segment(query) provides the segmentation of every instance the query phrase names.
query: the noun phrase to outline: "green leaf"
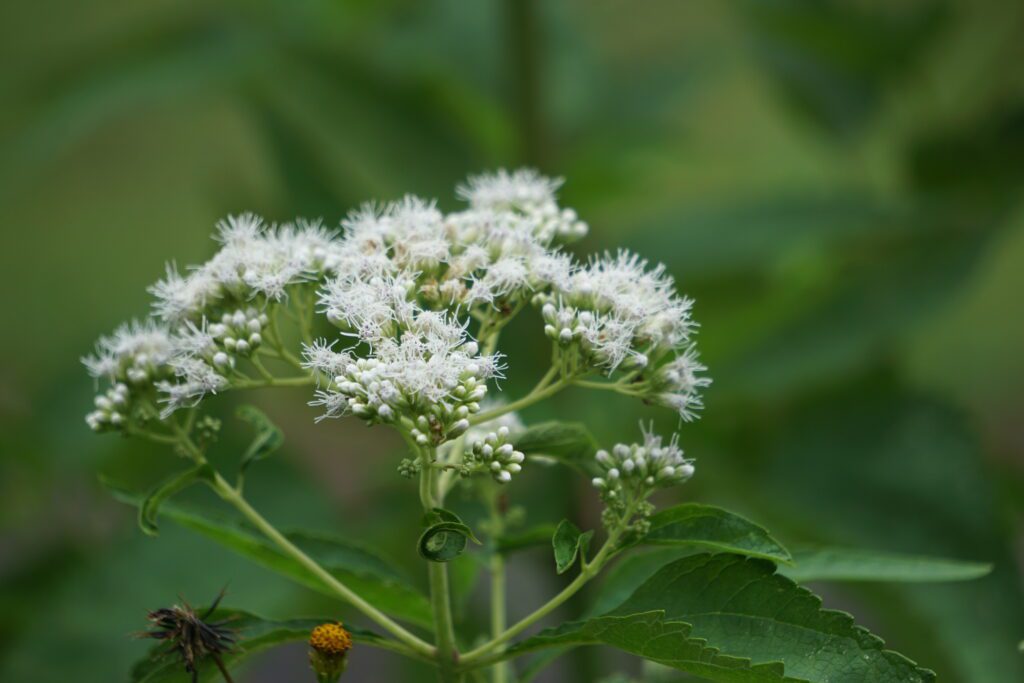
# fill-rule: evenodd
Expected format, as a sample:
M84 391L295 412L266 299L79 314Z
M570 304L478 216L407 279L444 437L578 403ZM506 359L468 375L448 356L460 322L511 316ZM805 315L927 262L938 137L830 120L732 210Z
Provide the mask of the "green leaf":
M582 533L578 527L568 520L563 519L558 525L552 537L552 542L557 573L562 574L572 567L578 555L584 562L589 544L594 532L592 530Z
M436 562L447 562L459 556L464 551L469 540L479 545L481 544L472 531L457 515L441 508L435 508L428 516L427 522L429 526L420 537L417 546L418 552L425 560Z
M883 641L855 624L849 614L821 608L821 599L777 573L769 561L725 553L692 555L668 564L639 586L627 600L609 614L542 632L512 648L516 654L536 649L577 644L607 644L648 659L711 680L733 682L799 681L809 683L924 683L934 681L935 673L921 668L898 653L883 649Z
M410 623L429 628L433 622L428 599L406 581L405 577L394 569L389 562L360 545L330 534L300 531L283 533L287 538L339 580L383 611ZM237 522L217 519L204 512L167 504L160 508L161 516L202 535L279 574L331 597L339 597L317 577L296 561L249 527ZM139 505L138 496L110 487L117 499L134 505Z
M177 474L169 478L150 491L138 506L138 523L141 530L148 535L157 536L159 532L156 520L161 505L176 494L197 482L212 480L212 470L209 465L203 464Z
M219 609L207 620L215 622L225 621L238 637L238 648L222 657L229 670L249 657L269 648L288 643L305 641L314 627L334 619L312 619L268 620L244 611L229 609ZM145 658L139 661L132 667L130 680L134 683L184 683L192 679L184 672L180 659L174 654L167 655L167 644L160 644L153 647ZM373 645L383 643L383 638L371 632L346 626L354 641ZM219 675L214 662L205 657L198 668L201 680L216 680Z
M798 549L794 554L794 566L780 568L780 573L796 581L874 581L897 582L936 582L969 580L985 576L992 571L992 564L858 549L823 547Z
M259 409L252 405L247 404L239 406L236 410L236 416L250 423L256 431L256 436L242 457L240 467L240 471L244 472L251 463L264 459L280 448L284 440L284 436L281 430Z
M695 503L687 503L660 511L650 518L650 530L640 542L651 545L691 546L715 552L727 552L789 564L793 560L789 552L762 527L736 514L714 506Z
M607 613L625 601L635 590L664 566L676 560L700 553L696 547L679 546L661 548L629 555L614 565L606 574L599 588L594 602L586 612L586 616L595 616Z
M590 467L591 458L598 449L598 444L587 428L579 423L568 423L551 421L531 426L514 438L513 444L516 450L523 452L526 456L536 458L552 458L565 464L586 470Z

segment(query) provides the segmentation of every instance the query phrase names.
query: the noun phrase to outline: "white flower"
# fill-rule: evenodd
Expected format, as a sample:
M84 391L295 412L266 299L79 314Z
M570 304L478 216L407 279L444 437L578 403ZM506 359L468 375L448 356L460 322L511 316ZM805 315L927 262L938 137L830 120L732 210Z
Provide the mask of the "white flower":
M105 377L112 381L133 379L136 383L140 379L138 373L148 373L159 368L167 363L174 351L174 344L167 328L151 321L141 322L134 320L118 327L112 335L100 338L97 343L95 355L83 358L82 362L94 378Z
M624 496L642 500L653 489L682 483L692 477L695 471L692 461L685 459L683 451L678 447L678 435L673 435L667 444L649 428L645 429L641 424L644 440L642 444L616 444L611 451L599 450L594 459L604 475L593 480L593 484L607 498L622 500Z
M493 174L483 174L469 177L467 182L457 188L457 195L468 202L472 208L477 209L533 211L554 204L556 191L563 183L562 178L554 179L545 178L532 169L520 169L510 174L503 169Z
M413 280L405 276L379 275L368 279L342 276L329 280L320 292L320 305L331 322L357 334L361 340L371 344L394 333L396 325L406 323L412 319L414 312L414 305L408 298L414 284Z
M218 373L216 369L204 361L194 357L181 356L172 360L171 365L178 378L177 382L165 381L157 383L157 389L164 394L160 401L166 404L161 413L161 419L165 419L182 407L192 407L208 394L215 394L226 387L228 383L227 379Z

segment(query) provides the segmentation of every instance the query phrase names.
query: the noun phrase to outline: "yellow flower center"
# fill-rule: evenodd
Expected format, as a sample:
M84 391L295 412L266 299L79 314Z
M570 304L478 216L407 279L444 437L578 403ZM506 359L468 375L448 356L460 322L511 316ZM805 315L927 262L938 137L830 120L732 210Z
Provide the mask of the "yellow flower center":
M309 639L310 646L324 655L341 655L348 651L352 646L351 636L343 627L340 622L321 624L313 629Z

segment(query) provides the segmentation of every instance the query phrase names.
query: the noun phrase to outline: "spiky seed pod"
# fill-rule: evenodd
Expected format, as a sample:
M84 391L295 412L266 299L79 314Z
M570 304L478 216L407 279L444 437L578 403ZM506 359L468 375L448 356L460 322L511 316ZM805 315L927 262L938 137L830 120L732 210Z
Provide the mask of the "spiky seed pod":
M211 622L207 621L216 609L224 594L223 590L211 606L199 616L187 602L150 611L147 616L153 628L137 635L167 642L169 648L165 654L177 653L194 683L198 680L200 662L205 657L209 657L221 671L226 682L233 682L223 662L223 655L232 651L236 642L235 632L226 626L230 621Z

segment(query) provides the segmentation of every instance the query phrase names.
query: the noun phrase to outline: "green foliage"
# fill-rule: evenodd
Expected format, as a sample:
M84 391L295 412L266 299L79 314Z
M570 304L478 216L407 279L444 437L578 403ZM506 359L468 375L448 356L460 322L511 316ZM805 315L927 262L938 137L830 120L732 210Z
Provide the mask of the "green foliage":
M280 448L284 441L283 432L259 409L252 405L246 404L238 406L235 416L250 423L256 431L256 435L243 455L240 464L240 472L244 473L250 464L268 457Z
M826 548L800 548L795 551L792 566L780 567L780 572L795 581L861 581L910 582L914 583L960 581L984 577L992 571L992 564L869 550L830 547Z
M142 531L148 535L153 536L158 535L157 517L159 513L161 505L176 494L198 482L211 480L213 475L213 469L208 464L201 464L172 476L157 486L148 493L138 506L138 524Z
M714 506L694 503L687 503L660 511L650 518L650 530L639 542L652 545L677 546L689 546L717 552L728 552L790 564L792 559L790 553L763 528L736 514Z
M238 647L223 658L226 665L235 666L253 655L270 648L289 643L306 641L314 627L333 619L307 619L269 620L241 610L223 609L216 610L207 621L224 621L238 638ZM168 654L166 644L152 646L148 655L133 666L130 679L132 683L185 683L191 679L184 671L180 661L174 653ZM372 632L345 626L354 641L373 645L381 643L381 638ZM201 680L215 680L220 675L212 661L204 661L200 667Z
M427 519L428 528L421 534L417 544L417 549L420 556L429 561L436 562L449 562L463 553L469 541L480 544L470 528L453 512L436 507Z
M515 449L525 454L528 458L539 459L548 458L582 471L590 471L592 458L598 447L597 442L584 424L549 421L530 426L511 441Z
M502 535L495 540L495 548L498 553L509 554L518 551L548 544L558 527L553 524L541 524L520 532Z
M590 530L584 533L575 525L571 522L563 519L556 528L551 538L557 573L562 574L572 567L578 555L582 563L586 561L586 554L594 532Z
M880 683L933 682L934 674L896 653L883 649L882 641L859 626L845 613L822 609L820 598L776 573L772 562L729 554L700 554L674 561L658 571L637 588L628 599L607 615L545 631L517 646L515 652L572 644L607 644L672 667L717 681L806 681L812 683L859 683L866 680Z
M298 531L284 533L287 538L331 573L385 612L415 625L430 626L432 622L429 602L423 594L408 584L404 577L379 555L362 546L331 534ZM274 572L333 597L337 595L306 568L258 534L240 523L218 519L202 511L178 506L164 505L160 510L161 516L202 535ZM138 505L136 496L115 490L115 496L128 504Z

